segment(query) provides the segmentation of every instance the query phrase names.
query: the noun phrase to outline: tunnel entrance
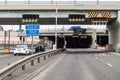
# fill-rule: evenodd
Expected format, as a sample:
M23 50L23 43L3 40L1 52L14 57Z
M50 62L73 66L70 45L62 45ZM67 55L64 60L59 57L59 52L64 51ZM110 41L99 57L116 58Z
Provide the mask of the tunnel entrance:
M97 44L100 46L106 46L108 43L108 35L98 35L97 38Z
M66 48L90 48L91 42L92 44L92 40L91 36L80 36L76 37L70 36L66 36L65 39L66 43L67 41ZM63 48L64 44L64 38L58 38L58 48Z

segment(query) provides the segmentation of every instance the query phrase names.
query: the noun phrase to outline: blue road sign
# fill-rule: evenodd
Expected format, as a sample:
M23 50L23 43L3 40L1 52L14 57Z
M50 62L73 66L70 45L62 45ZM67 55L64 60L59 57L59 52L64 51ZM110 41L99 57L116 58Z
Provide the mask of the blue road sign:
M39 36L39 24L27 24L25 25L26 27L26 36Z
M26 24L26 29L39 29L39 24Z

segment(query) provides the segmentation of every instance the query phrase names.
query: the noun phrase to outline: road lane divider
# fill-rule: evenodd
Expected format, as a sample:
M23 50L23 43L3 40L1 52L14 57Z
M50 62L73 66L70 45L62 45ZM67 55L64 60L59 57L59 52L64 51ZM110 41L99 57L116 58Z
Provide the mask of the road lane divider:
M98 57L93 57L96 59L98 59Z
M106 63L108 66L113 67L113 65L109 63Z

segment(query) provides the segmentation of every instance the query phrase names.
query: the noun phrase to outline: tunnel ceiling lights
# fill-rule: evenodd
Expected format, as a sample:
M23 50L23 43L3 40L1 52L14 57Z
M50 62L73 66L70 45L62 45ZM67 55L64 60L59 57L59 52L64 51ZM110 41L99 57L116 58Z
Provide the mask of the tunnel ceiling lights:
M23 14L22 17L22 23L37 23L39 20L39 15L37 14Z
M83 18L75 18L77 19L73 18L70 18L69 21L72 22L84 22L86 20Z
M85 20L85 15L79 14L69 14L69 21L72 22L84 22Z
M22 19L22 23L37 23L39 21L36 19Z

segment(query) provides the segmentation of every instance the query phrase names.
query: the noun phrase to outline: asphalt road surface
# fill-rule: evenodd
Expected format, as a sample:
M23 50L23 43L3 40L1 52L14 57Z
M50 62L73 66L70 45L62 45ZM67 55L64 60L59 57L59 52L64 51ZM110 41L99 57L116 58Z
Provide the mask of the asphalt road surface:
M45 70L32 79L33 80L120 80L120 55L115 55L111 53L67 53L67 54L56 61L55 63Z
M14 63L14 62L23 58L27 56L25 55L15 56L12 54L2 54L1 52L0 57L0 69L1 69L7 66L12 63Z

